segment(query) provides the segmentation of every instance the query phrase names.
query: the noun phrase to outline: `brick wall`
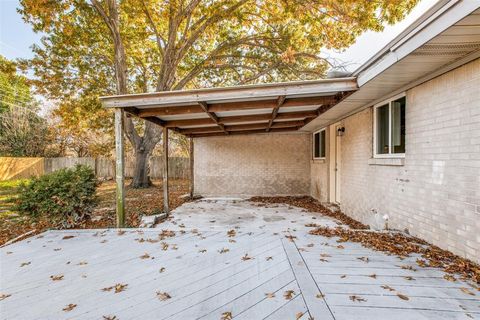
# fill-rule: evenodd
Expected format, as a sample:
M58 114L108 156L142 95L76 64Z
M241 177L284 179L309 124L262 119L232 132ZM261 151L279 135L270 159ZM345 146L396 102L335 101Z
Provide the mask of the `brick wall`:
M244 135L196 138L194 142L195 161L194 165L195 183L195 193L205 196L240 196L263 195L305 195L310 194L310 167L311 151L309 134L277 134Z
M406 153L403 165L380 165L383 161L372 162L372 109L367 109L343 120L346 131L342 138L341 191L342 189L341 208L345 213L365 223L372 223L371 209L376 209L382 214L388 214L390 227L398 229L408 229L410 233L467 258L480 262L480 59L470 63L412 89L407 92L406 127Z

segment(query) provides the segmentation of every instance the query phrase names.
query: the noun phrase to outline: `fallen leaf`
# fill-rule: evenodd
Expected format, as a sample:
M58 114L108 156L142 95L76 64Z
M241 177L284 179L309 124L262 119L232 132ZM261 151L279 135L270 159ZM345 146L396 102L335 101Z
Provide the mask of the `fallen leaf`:
M244 262L245 261L253 259L252 257L248 256L248 253L247 253L241 258Z
M409 281L411 281L415 280L413 277L409 276L406 276L403 278Z
M119 319L115 316L114 315L112 316L108 315L110 316L103 316L103 319L106 320L117 320Z
M339 249L344 249L344 246L340 245L339 245L335 247Z
M168 249L169 245L168 243L164 242L161 243L162 247L162 250L165 251Z
M285 299L290 300L294 297L292 296L296 293L292 290L289 290L285 291L283 296L284 296Z
M366 302L367 300L358 296L354 295L352 295L348 298L350 298L350 300L356 302L354 301L361 302Z
M56 281L63 280L64 276L65 275L53 275L49 277L52 279L50 280Z
M386 290L392 291L392 292L396 290L391 287L387 285L383 285L380 287Z
M308 223L304 225L306 226L304 227L319 227L319 225L315 223Z
M357 259L362 261L366 263L370 262L369 261L369 258L367 257L358 257Z
M456 278L454 276L447 274L442 277L447 280L452 282L456 282Z
M230 312L223 312L221 316L221 320L232 320L233 318L232 313Z
M80 261L77 265L86 265L89 263L85 261Z
M313 247L315 245L312 243L310 243L305 246L309 247Z
M289 239L290 242L294 242L294 239L298 238L297 237L293 235L285 235L285 238Z
M151 256L147 253L144 254L138 258L142 259L149 259L150 257Z
M400 269L402 269L414 271L417 271L417 269L416 269L412 266L408 265L399 266L402 268Z
M376 274L372 274L368 276L375 279L377 278L377 275Z
M326 259L320 258L319 261L324 262L328 262L328 260Z
M64 240L73 238L76 236L71 235L67 235L62 238Z
M10 294L0 294L0 301L1 301L11 296Z
M320 299L325 297L325 295L321 293L320 293L316 295L317 296L315 297Z
M162 273L166 271L166 269L167 268L163 267L161 268L160 268L159 272Z
M172 250L178 250L178 246L176 244L172 244L171 247Z
M296 320L300 319L304 314L303 312L300 312L296 313Z
M172 298L171 297L167 292L158 292L157 290L156 294L158 299L162 301L164 301Z
M264 295L268 298L274 298L275 297L275 293L267 293Z
M68 312L74 309L77 305L75 304L69 304L64 308L62 309L63 311Z
M467 288L463 287L461 287L460 290L465 293L469 295L475 296L476 295Z
M206 249L203 249L199 250L199 253L205 253L208 251Z
M55 251L59 251L63 248L54 248L56 249L52 249Z
M400 299L405 300L409 300L409 297L400 293L397 293L397 295Z
M346 275L342 275L342 276L339 277L341 278L346 278Z
M229 242L232 243L236 243L236 240L233 239L229 239Z
M331 257L331 255L329 254L323 253L319 255L322 257Z
M266 256L266 261L274 260L273 259L273 257L271 256L267 257Z
M24 262L20 264L20 267L23 267L31 264L31 262Z
M103 288L102 291L110 291L114 289L114 293L119 293L125 290L128 285L129 284L115 284L114 286Z
M229 252L229 249L227 248L223 248L217 252L219 252L221 254Z
M228 237L235 237L236 235L236 231L233 229L232 229L228 231L227 232Z
M119 230L117 233L118 236L124 235L126 232L125 230Z
M417 259L416 262L420 267L428 267L428 263L424 260L421 259Z

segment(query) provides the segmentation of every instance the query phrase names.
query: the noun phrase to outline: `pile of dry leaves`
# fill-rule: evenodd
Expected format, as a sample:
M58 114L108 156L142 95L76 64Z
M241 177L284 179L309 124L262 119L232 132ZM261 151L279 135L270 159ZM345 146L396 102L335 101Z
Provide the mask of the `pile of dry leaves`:
M356 230L351 230L339 227L335 228L319 227L308 232L313 235L319 235L329 237L339 237L338 242L345 242L350 241L360 243L365 247L369 248L389 254L393 254L402 257L406 257L413 253L420 254L425 260L418 259L417 264L422 267L436 267L441 268L448 273L456 273L461 275L462 279L469 279L474 281L475 283L480 284L480 266L469 260L457 256L450 252L432 245L420 239L399 233L383 232L375 232ZM456 280L452 276L451 280Z
M307 196L298 197L290 196L285 196L281 197L253 197L248 200L262 204L286 204L302 208L309 212L313 212L320 213L323 215L331 217L338 220L351 228L356 229L368 229L369 227L350 217L346 215L339 210L334 212L330 210L324 206L318 201L311 197Z

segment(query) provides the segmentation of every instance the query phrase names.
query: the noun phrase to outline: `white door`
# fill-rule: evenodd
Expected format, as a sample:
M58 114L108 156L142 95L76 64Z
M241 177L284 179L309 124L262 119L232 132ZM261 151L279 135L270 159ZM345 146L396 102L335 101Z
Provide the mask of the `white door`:
M340 203L341 199L341 140L342 136L338 134L340 129L342 128L342 124L339 124L335 125L335 158L334 156L335 162L335 174L335 201L336 203Z

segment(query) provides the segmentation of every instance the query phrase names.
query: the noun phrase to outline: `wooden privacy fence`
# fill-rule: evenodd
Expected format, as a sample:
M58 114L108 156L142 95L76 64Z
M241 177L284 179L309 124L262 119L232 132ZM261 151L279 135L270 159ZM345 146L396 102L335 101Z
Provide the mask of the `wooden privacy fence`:
M0 157L0 181L8 180L23 179L50 173L63 168L71 168L78 164L87 165L94 169L95 173L98 178L115 178L115 165L114 160L105 158L77 157L43 158L28 158ZM190 174L189 171L189 158L179 157L169 157L169 176L174 179L188 179ZM162 179L163 160L162 157L155 156L150 158L150 177L154 179ZM134 170L134 158L126 158L125 177L132 177Z

